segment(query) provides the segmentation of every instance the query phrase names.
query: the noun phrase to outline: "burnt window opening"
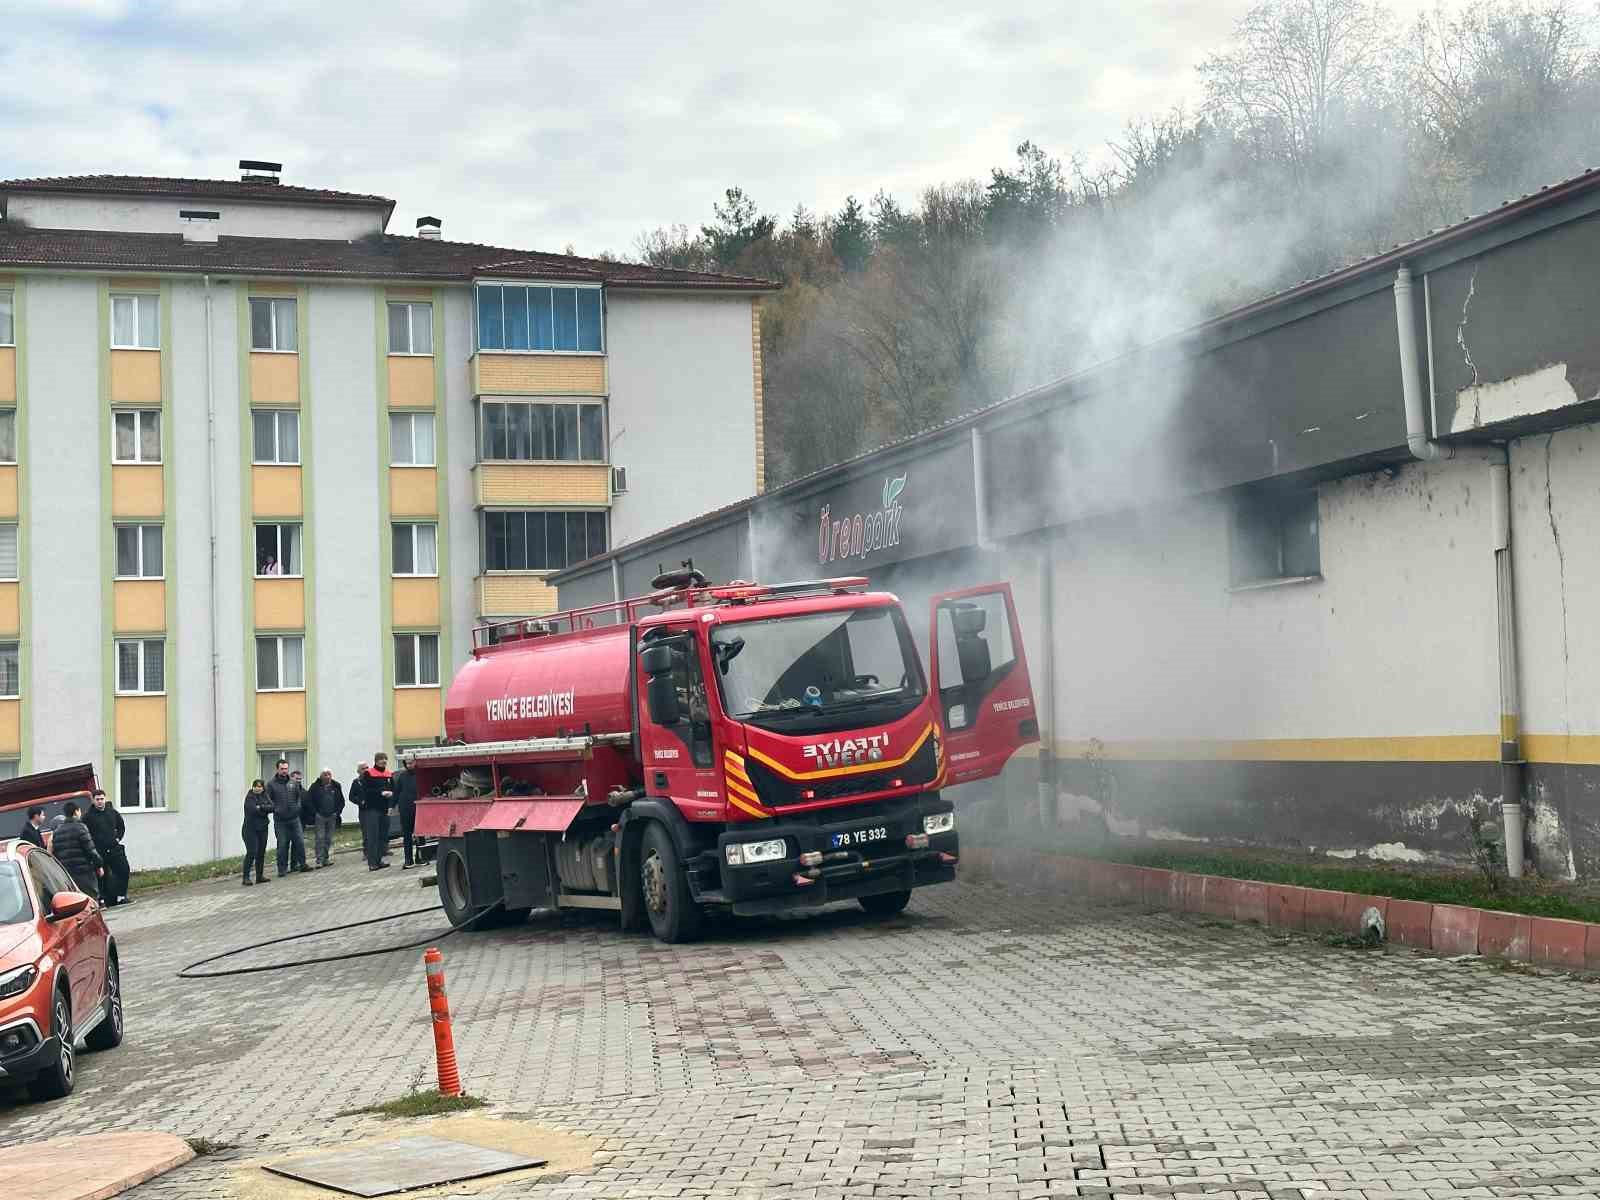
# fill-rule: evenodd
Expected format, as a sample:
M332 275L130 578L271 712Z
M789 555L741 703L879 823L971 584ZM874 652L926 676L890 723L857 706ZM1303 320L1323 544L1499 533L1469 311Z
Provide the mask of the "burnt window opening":
M1272 583L1320 578L1321 574L1318 496L1314 490L1286 492L1266 491L1244 493L1237 497L1232 511L1230 534L1230 585L1238 589Z

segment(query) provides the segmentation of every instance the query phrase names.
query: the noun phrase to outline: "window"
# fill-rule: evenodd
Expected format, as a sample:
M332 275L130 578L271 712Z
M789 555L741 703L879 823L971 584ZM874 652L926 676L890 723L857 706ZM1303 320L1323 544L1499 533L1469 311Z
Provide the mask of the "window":
M607 529L605 512L531 512L485 512L484 517L484 568L490 571L527 571L558 570L606 551Z
M135 410L114 412L113 436L113 461L119 463L158 463L162 462L161 443L161 414L159 410Z
M1303 580L1321 575L1317 492L1310 491L1293 493L1257 492L1239 495L1233 511L1230 544L1230 574L1232 587L1245 587L1285 580Z
M13 293L6 291L0 291L0 346L15 346L14 304Z
M115 529L116 551L116 577L121 578L163 578L163 527L159 525L117 525Z
M431 355L433 351L432 342L432 303L392 302L388 304L389 338L389 353L401 355Z
M290 691L304 689L304 638L297 636L260 636L256 637L257 663L256 691Z
M149 755L117 759L118 785L116 801L118 808L124 810L158 810L167 808L165 755Z
M602 299L599 287L561 287L482 284L477 287L478 345L483 350L542 351L597 353L604 351Z
M281 758L287 760L290 773L300 771L303 782L305 778L306 750L287 748L275 750L260 750L260 766L259 777L265 781L270 780L276 772L277 761Z
M391 464L398 466L435 466L435 416L430 413L390 413Z
M16 425L16 413L14 409L0 409L0 463L17 463Z
M154 295L124 295L111 297L111 347L115 349L159 349L159 297Z
M255 410L252 415L253 431L253 462L260 464L274 464L295 465L300 462L299 439L299 413L292 411Z
M251 350L262 351L295 352L297 348L297 301L289 298L251 298L249 302L251 329Z
M0 524L0 580L16 580L19 576L19 528L16 523Z
M430 633L395 635L395 686L400 687L430 687L439 685L439 665L438 661L439 635Z
M282 576L298 577L303 574L301 547L301 524L258 524L256 528L256 573L257 577Z
M597 403L550 403L484 402L481 406L481 460L545 460L605 462L607 455L604 427L604 406Z
M0 697L15 698L20 696L20 661L19 642L0 642Z
M12 780L18 777L20 770L20 760L15 758L0 758L0 781Z
M164 694L164 641L159 639L116 640L117 672L117 693L135 695Z
M392 573L396 576L436 576L438 571L437 550L437 526L433 524L396 523L393 527L392 560Z

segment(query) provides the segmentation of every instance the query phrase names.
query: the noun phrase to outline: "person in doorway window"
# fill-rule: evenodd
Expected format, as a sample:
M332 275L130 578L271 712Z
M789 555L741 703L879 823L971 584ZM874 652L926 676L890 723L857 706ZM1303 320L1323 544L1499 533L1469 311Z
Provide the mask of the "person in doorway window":
M333 840L345 799L341 786L332 776L331 771L323 770L307 792L314 813L316 867L332 866L331 853Z
M44 821L44 809L40 806L33 806L27 810L25 822L19 834L20 838L42 849L46 849L42 826Z
M105 869L101 882L104 902L107 907L128 903L127 889L131 871L128 859L122 844L126 831L125 820L116 809L108 806L106 792L97 788L92 794L90 807L83 815L83 821L104 861Z
M81 809L76 801L68 801L64 807L62 823L54 831L52 839L52 852L59 863L72 877L77 890L97 900L100 898L99 879L104 873L104 862L88 829L81 819Z
M241 832L245 847L242 882L244 886L252 886L251 874L253 865L256 883L264 884L270 881L265 874L265 857L272 803L267 795L264 781L259 778L253 781L244 798L244 817Z
M281 576L282 572L281 568L275 556L268 554L265 558L261 569L260 574L264 576Z
M280 758L276 764L276 772L267 785L267 795L271 801L276 845L277 874L280 878L293 871L305 872L309 870L305 863L304 833L300 813L301 788L291 779L287 760Z

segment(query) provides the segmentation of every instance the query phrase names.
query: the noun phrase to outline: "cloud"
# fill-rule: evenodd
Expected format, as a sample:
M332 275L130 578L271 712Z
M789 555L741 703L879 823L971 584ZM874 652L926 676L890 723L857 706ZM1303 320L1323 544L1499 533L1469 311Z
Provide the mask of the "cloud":
M1131 118L1196 96L1195 61L1225 37L1245 0L1198 6L1147 0L1069 5L1022 0L997 11L939 0L792 5L615 3L603 6L567 2L363 5L124 0L14 0L0 57L0 162L6 175L118 172L228 177L241 156L284 160L286 182L386 194L399 202L392 230L405 233L421 212L442 216L447 237L536 248L627 251L638 232L668 222L700 223L725 187L740 185L768 210L833 209L851 192L863 198L880 187L906 197L932 182L985 173L1028 137L1059 153L1095 149Z

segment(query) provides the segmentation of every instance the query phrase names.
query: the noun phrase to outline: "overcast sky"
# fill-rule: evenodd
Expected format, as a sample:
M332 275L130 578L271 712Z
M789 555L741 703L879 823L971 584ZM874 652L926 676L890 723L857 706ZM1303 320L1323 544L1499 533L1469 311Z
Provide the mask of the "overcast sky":
M197 0L8 0L0 57L0 178L97 172L231 177L241 156L284 161L284 182L384 194L398 201L391 232L410 232L419 213L441 216L447 238L539 249L630 253L637 233L662 224L703 222L725 187L740 185L766 210L833 209L851 192L865 200L880 187L907 199L928 183L986 174L1029 138L1058 156L1096 152L1132 118L1198 99L1195 63L1221 44L1249 0L965 3L919 0L704 3L531 0L452 4ZM1399 13L1415 14L1422 0L1394 0Z

